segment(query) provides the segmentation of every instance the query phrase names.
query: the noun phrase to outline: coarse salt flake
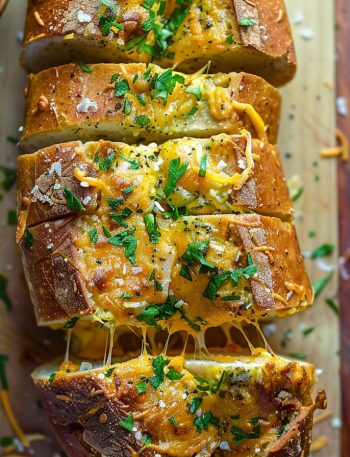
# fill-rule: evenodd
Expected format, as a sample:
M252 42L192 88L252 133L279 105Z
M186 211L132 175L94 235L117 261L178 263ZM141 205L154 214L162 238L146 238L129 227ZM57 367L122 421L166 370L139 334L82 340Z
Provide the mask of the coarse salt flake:
M76 104L76 109L78 113L86 113L90 111L91 112L96 112L98 108L96 101L91 100L88 98L84 98L77 106Z

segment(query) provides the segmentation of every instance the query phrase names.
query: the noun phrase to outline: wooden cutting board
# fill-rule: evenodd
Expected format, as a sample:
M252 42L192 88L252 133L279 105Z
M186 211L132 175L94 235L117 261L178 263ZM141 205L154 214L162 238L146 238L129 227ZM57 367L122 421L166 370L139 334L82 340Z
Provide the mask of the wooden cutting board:
M324 243L331 243L337 246L337 236L336 161L319 158L320 150L335 144L335 102L334 75L335 63L334 40L334 0L287 0L295 37L299 63L298 74L294 82L282 90L284 98L282 126L280 136L281 153L287 178L298 175L305 191L296 203L296 219L302 251L310 251ZM0 204L0 273L8 278L8 291L13 303L13 308L10 312L0 302L0 354L8 354L10 358L8 366L11 400L16 414L24 430L29 433L41 432L47 436L46 440L33 444L37 457L57 456L58 449L37 398L30 379L30 371L51 355L62 353L64 346L63 335L36 327L22 271L18 249L14 241L15 227L7 222L8 211L15 209L15 190L2 192ZM337 288L336 273L311 310L290 318L276 321L274 325L266 327L272 347L276 352L305 354L308 360L324 371L319 376L318 387L326 388L333 419L339 418L340 412L339 367L339 323L336 315L325 302L326 297L335 297ZM0 163L13 167L16 163L17 148L5 138L10 137L18 138L23 116L23 92L25 84L25 75L18 63L20 45L17 36L23 28L25 9L22 0L11 0L0 21L0 103ZM339 431L332 426L331 417L315 426L314 439L325 436L329 439L328 445L316 454L320 457L338 457L340 453L340 442ZM313 281L327 276L324 263L307 260L307 266ZM0 436L13 435L0 409ZM337 248L332 257L325 259L328 265L337 265ZM314 238L308 235L314 231Z

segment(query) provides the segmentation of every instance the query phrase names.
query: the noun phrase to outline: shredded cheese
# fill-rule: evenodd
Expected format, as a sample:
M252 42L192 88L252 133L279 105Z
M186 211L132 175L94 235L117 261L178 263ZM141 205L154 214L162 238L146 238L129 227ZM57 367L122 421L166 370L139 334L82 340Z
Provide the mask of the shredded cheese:
M337 129L336 133L336 137L341 146L321 150L320 156L324 158L328 158L341 157L342 161L346 162L347 161L349 160L349 142L345 135L344 134L340 129Z
M0 401L6 416L10 424L16 435L23 445L23 446L27 448L29 447L29 443L28 439L22 430L18 423L13 411L12 407L10 403L8 392L7 390L1 389L0 392Z
M76 167L74 170L74 177L81 182L85 182L89 184L89 186L93 187L97 187L99 189L106 189L107 187L105 183L100 179L95 178L91 177L87 177L85 176L85 172Z

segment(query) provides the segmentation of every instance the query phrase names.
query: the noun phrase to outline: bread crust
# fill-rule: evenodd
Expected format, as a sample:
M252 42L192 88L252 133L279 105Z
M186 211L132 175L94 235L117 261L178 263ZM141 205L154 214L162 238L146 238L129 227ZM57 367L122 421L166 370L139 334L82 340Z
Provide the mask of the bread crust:
M243 128L249 131L257 138L257 133L248 114L233 108L234 101L251 104L260 115L266 127L266 132L271 145L276 143L279 123L280 107L280 96L278 91L259 77L241 73L190 76L179 74L184 80L183 84L177 83L173 92L168 94L166 104L163 98L153 97L152 78L165 72L158 67L151 66L152 71L147 80L142 79L147 69L146 64L102 64L90 65L92 72L85 72L76 64L55 67L29 77L26 95L26 105L24 129L20 145L25 152L32 152L42 147L57 143L76 140L89 141L104 138L114 141L125 141L131 145L140 140L161 142L171 138L186 136L206 137L219 133L238 133ZM120 75L119 80L127 81L130 88L129 93L116 97L115 92L115 85L110 83L113 75ZM200 100L186 90L190 87L201 87ZM142 125L136 121L141 116L147 116L147 125ZM130 111L125 109L125 98L131 105ZM145 102L141 103L135 94L144 97ZM136 74L139 78L134 82Z
M170 326L173 331L183 329L195 334L201 329L234 321L253 319L277 314L281 316L305 309L313 301L313 293L298 245L294 226L278 219L255 215L231 215L187 216L176 221L157 219L160 236L156 250L149 240L141 215L129 216L128 225L137 241L135 262L132 266L124 254L123 248L111 245L99 228L95 245L89 239L88 234L96 226L98 218L79 215L73 218L46 222L32 227L33 244L31 248L27 248L25 236L20 242L29 283L39 325L50 325L60 320L62 325L68 317L90 315L100 316L110 312L119 325L141 325L149 307L157 303L160 307L171 299L183 303L180 314L175 307L168 317L161 317L151 325L162 327ZM248 253L257 268L257 274L240 280L237 287L232 288L229 282L223 281L218 292L206 297L207 287L215 275L201 274L195 269L190 281L180 274L183 263L182 256L189 245L195 242L208 242L210 247L207 258L214 266L218 266L217 273L246 266ZM70 308L69 292L77 289L79 298L76 305ZM161 288L156 288L150 277L154 270ZM45 272L37 267L44 262ZM225 296L238 295L226 301ZM57 279L58 288L52 278Z
M172 67L175 63L179 70L190 73L198 70L210 60L213 72L245 71L258 74L278 86L284 84L293 78L296 68L296 61L291 32L285 6L283 0L260 0L253 3L242 0L206 0L204 4L198 0L194 0L185 15L183 24L177 27L173 33L170 46L165 57L154 58L154 62L163 67ZM119 9L115 20L123 26L125 30L110 32L104 37L99 22L101 16L100 5L88 1L64 0L30 0L27 12L22 59L22 63L29 72L37 72L45 68L74 61L82 61L87 63L100 62L149 62L152 58L145 52L138 54L135 48L124 51L124 44L135 38L145 34L141 24L148 18L149 13L142 5L141 1L133 2L126 0L118 1ZM253 19L254 23L248 26L244 24L246 19ZM174 7L168 8L164 13L168 17ZM202 15L198 6L202 7Z
M145 456L192 457L200 452L217 457L224 455L248 457L255 455L255 449L260 448L260 457L295 457L308 456L310 445L313 413L316 408L324 408L326 404L325 394L321 391L314 403L310 397L314 379L313 371L310 365L286 361L257 349L254 356L237 358L239 365L234 368L234 358L223 367L212 361L203 373L186 361L184 368L179 357L169 359L167 367L172 366L184 376L178 381L170 381L165 377L161 386L155 389L147 382L153 374L152 356L144 356L130 361L85 372L67 373L56 371L53 382L48 382L48 374L43 377L38 371L33 374L34 381L58 436L69 455L77 456L94 455L98 456L107 455L115 457ZM199 432L192 423L196 415L189 412L193 396L202 397L201 412L211 411L223 425L211 426ZM224 369L226 374L218 392L201 394L196 388L195 376L218 380ZM262 421L255 439L247 438L236 444L231 427L247 430L252 415ZM130 414L133 416L134 429L131 433L119 425L121 420ZM135 387L141 380L146 384L146 392L140 395ZM152 438L152 444L145 447L141 444L146 434ZM222 442L228 445L231 450L219 450ZM172 416L176 421L176 427L172 426L167 419ZM110 371L114 373L108 378L104 375ZM241 402L234 398L241 394ZM240 419L231 420L234 415ZM209 408L215 405L215 411Z
M235 173L242 173L242 167L246 166L245 150L247 146L247 138L243 136L220 134L207 139L198 139L184 138L177 140L171 140L159 146L129 146L123 143L114 143L102 140L95 143L70 142L49 147L32 154L21 155L18 160L17 198L19 206L19 222L17 238L21 238L26 226L30 227L43 222L71 215L75 212L67 207L63 192L64 188L69 188L84 205L85 211L90 214L97 209L102 190L98 187L83 187L74 174L76 169L83 170L86 176L99 180L112 189L114 196L122 196L122 191L136 182L142 192L133 192L128 199L128 204L135 210L141 207L144 212L152 212L154 201L148 191L159 182L166 182L170 160L175 157L190 164L181 182L182 188L199 196L186 207L189 214L198 214L254 212L279 217L284 220L290 220L292 216L292 207L280 162L277 148L255 139L252 144L252 152L254 156L254 167L249 178L239 190L230 184L218 185L211 181L210 169L216 170L217 164L223 164L225 172L217 172L219 177L228 178ZM102 171L94 160L95 156L106 157L116 150L116 155L112 168ZM211 191L229 192L229 199L224 205L209 197ZM208 172L203 178L198 178L199 166L199 157L206 156ZM120 158L133 157L137 168L126 167L126 162ZM197 202L202 198L208 200L204 208ZM167 201L160 200L161 205L166 205ZM177 202L177 206L184 206L182 202Z

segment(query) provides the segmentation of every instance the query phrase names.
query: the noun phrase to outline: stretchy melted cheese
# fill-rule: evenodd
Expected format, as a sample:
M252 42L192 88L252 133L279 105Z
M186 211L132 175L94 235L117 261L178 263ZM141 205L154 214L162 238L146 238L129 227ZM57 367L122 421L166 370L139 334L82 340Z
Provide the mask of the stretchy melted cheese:
M71 366L71 372L67 373L54 366L37 370L33 376L42 399L65 448L68 452L73 446L76 451L83 448L97 456L112 455L145 456L157 454L170 457L215 456L227 455L232 457L238 454L243 457L255 456L258 448L260 457L307 454L309 448L313 410L325 405L324 393L320 395L314 405L311 396L311 389L314 382L314 372L310 365L298 362L291 362L257 349L252 357L228 357L209 360L185 360L181 357L168 358L165 354L154 357L144 354L136 359L86 371L77 371L80 365Z

